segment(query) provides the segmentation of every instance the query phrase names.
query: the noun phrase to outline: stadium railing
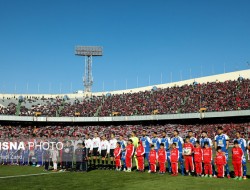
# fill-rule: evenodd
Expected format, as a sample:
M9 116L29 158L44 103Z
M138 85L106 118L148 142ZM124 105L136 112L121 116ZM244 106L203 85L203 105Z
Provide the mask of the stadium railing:
M0 121L10 121L43 122L111 122L132 121L150 121L157 120L155 121L162 120L170 120L191 119L195 119L212 118L217 118L234 117L249 116L250 114L250 110L238 110L240 111L236 111L214 112L204 112L202 118L200 117L200 113L196 113L174 114L152 115L130 116L126 116L104 117L47 117L39 116L41 117L31 116L20 116L0 115Z

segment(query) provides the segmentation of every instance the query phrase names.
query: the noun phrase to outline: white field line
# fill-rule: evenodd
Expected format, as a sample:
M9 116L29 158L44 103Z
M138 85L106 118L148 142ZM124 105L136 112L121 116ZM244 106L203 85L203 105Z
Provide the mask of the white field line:
M0 177L0 179L15 178L22 177L37 176L43 175L56 174L67 173L65 172L51 172L47 173L42 173L32 174L22 175L8 176Z

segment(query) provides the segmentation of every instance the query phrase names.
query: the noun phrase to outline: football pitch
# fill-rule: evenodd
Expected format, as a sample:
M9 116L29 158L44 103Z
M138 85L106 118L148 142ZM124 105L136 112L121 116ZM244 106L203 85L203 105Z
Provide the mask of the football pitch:
M143 173L133 172L129 173L105 170L95 170L87 173L67 172L44 172L43 168L39 168L28 166L0 166L0 190L19 189L32 189L37 190L58 189L62 190L67 189L75 190L86 189L100 189L104 190L113 189L144 189L142 190L151 189L178 189L183 190L187 189L212 190L232 190L238 189L245 190L243 189L249 190L250 185L249 172L248 170L248 180L237 181L230 179L204 178L188 176L181 176L173 177L168 174L163 175ZM250 168L250 164L248 162L248 168ZM230 169L232 170L232 165Z

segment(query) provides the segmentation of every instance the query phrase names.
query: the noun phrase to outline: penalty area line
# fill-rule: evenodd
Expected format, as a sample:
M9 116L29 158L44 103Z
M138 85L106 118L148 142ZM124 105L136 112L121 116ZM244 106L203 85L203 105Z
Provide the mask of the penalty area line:
M20 175L10 176L6 176L0 177L0 179L15 178L22 177L37 176L46 175L53 174L57 174L68 173L66 172L51 172L47 173L42 173L32 174Z

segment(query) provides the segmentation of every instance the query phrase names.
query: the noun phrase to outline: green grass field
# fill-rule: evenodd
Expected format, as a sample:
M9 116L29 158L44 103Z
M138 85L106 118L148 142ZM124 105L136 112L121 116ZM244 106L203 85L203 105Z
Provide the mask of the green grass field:
M208 190L226 189L227 190L243 189L249 190L250 186L250 179L240 181L236 181L232 179L202 178L187 176L183 176L173 177L168 174L163 175L133 172L131 173L111 171L101 170L97 170L86 173L67 172L63 173L56 172L58 173L47 172L49 175L25 176L18 176L20 175L39 174L44 173L43 168L39 168L28 166L0 166L0 190L17 189L32 189L36 190L59 189L61 190L66 189L78 190L79 189L103 189L101 190L110 189L144 189L142 190L151 189L178 189L183 190L187 189ZM1 177L14 176L17 177L5 178ZM250 168L250 164L248 164L248 168ZM250 173L248 170L248 178ZM230 169L232 170L232 165Z

